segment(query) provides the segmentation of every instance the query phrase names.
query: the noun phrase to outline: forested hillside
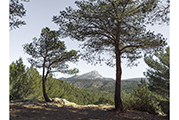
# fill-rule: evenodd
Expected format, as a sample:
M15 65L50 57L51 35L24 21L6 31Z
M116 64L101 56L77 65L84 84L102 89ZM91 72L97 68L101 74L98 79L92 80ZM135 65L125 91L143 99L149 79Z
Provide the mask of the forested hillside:
M72 85L74 85L76 87L81 88L87 91L95 92L99 92L114 93L115 87L115 81L109 81L93 80L65 80ZM121 81L122 90L121 88L121 90L126 92L127 93L131 93L134 91L132 90L137 88L137 84L140 83L140 79L134 81L130 80L125 80Z
M71 85L65 81L52 78L47 81L47 94L48 94L50 98L56 98L54 97L63 98L71 102L75 102L75 103L83 105L92 104L106 104L104 103L114 104L113 95L115 94L109 93L95 92L91 92L77 88L72 85Z

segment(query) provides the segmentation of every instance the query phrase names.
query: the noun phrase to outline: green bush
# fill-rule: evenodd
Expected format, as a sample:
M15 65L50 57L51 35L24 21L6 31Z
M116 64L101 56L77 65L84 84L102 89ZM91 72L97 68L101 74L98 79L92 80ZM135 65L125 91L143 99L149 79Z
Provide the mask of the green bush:
M138 84L138 86L136 90L135 89L133 94L127 94L124 92L122 92L122 95L123 105L125 109L132 109L137 110L144 111L154 114L156 114L159 109L160 111L160 107L158 106L159 102L157 101L156 97L152 95L152 94L148 89L147 85L145 81L141 81L141 84Z
M134 98L133 99L134 96L133 95L129 93L127 95L126 91L122 91L122 97L121 97L124 109L132 109L132 106Z
M114 101L113 97L108 94L104 93L100 93L103 95L98 99L98 101L93 104L104 104L108 103L109 104L114 105Z

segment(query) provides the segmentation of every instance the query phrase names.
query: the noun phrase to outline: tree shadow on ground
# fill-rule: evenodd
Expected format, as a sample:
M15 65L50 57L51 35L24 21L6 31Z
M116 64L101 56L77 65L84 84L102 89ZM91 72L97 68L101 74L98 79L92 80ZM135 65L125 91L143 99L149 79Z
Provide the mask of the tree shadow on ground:
M131 111L133 110L125 112L127 113L122 113L106 111L95 108L82 108L62 107L52 108L48 108L43 105L39 105L30 105L26 106L20 105L10 105L10 120L167 120L167 118L166 117L158 116L146 113L147 112Z

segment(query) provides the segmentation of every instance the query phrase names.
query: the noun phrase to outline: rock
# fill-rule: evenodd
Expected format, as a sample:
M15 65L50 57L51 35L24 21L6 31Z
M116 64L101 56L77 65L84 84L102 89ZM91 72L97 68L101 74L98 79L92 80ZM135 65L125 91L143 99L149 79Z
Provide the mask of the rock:
M65 99L56 98L52 98L51 101L55 103L60 103L58 104L64 105L65 103Z
M96 107L96 105L88 104L90 105L84 105L83 107L91 108L92 107Z
M70 102L65 99L57 98L52 98L51 101L55 103L56 103L67 106L74 105L76 105L76 103Z
M58 98L51 98L49 99L53 102L49 103L45 103L44 106L47 107L53 108L62 107L67 107L68 109L68 107L72 108L70 107L75 108L81 107L88 108L93 108L102 110L107 111L105 110L110 109L114 107L115 106L113 106L109 104L103 104L95 105L91 104L87 105L79 105L75 103L67 101L66 99Z

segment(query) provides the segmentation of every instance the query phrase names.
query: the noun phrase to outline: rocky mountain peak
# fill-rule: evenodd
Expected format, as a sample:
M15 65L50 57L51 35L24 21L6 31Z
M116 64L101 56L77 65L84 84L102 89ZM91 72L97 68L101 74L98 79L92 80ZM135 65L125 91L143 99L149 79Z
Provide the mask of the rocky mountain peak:
M80 76L88 77L101 78L102 78L102 74L101 76L98 71L94 70L93 71L86 73Z
M95 70L92 71L88 73L96 74L99 74L99 72Z
M81 80L102 80L106 81L115 80L112 78L108 78L104 77L101 75L100 75L98 71L94 70L92 71L91 71L87 73L85 73L81 75L76 75L72 77L64 79L64 78L62 79L67 80L71 80L69 79L74 80L78 80L76 79Z

